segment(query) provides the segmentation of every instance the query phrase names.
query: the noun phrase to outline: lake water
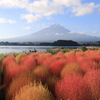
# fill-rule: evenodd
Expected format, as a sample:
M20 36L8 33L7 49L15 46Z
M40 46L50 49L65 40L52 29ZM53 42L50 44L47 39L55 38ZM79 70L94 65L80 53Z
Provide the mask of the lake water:
M46 51L48 49L56 48L60 46L1 46L0 47L0 53L4 53L15 52L19 53L20 52L26 52L24 51L28 52L30 50L34 51L34 49L38 51ZM77 48L81 46L79 46L61 46L63 48Z

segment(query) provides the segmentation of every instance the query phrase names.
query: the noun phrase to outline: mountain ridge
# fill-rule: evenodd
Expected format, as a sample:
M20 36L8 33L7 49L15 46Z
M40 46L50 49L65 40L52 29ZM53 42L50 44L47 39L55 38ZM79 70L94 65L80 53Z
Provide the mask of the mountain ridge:
M0 39L0 41L16 42L53 42L57 40L72 40L77 42L88 41L100 41L100 37L92 36L84 34L72 33L70 33L72 32L61 25L57 24L54 24L41 30L37 32L29 34L29 35L22 36L13 38L4 39Z

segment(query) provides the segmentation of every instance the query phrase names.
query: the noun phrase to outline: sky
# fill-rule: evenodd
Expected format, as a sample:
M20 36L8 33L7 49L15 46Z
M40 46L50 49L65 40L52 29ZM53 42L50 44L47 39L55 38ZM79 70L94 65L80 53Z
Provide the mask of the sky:
M85 34L89 35L96 36L100 37L100 0L0 0L0 39L7 38L22 36L37 32L53 24L59 24L71 31L70 34L74 32L75 32L79 34Z

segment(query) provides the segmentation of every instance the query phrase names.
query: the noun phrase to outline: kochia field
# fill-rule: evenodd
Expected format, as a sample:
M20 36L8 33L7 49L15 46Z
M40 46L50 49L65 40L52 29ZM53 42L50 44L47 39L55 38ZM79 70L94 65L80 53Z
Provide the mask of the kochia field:
M4 100L100 100L100 51L98 50L88 50L84 52L79 51L77 52L72 52L74 51L64 53L60 52L56 54L52 55L51 53L41 52L32 53L28 54L24 53L21 53L16 56L7 56L2 62L2 66L1 64L0 69L3 69L3 78L1 75L0 77L2 81L1 82L2 86L0 87L4 86L0 90L0 96L4 96ZM4 95L1 95L3 93L4 91Z

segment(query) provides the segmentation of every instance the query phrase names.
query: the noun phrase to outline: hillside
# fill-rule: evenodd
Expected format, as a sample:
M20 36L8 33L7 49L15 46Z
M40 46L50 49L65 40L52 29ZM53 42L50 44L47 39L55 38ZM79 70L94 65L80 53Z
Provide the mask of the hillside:
M77 42L70 40L58 40L54 42L50 45L55 46L80 46Z

